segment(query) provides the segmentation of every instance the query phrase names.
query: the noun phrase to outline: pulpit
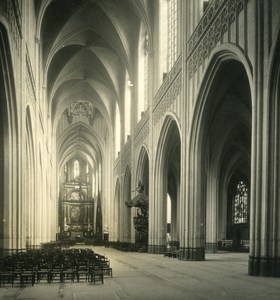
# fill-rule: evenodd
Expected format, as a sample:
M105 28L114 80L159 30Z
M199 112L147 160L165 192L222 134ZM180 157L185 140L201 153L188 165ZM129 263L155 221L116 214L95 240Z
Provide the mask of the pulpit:
M136 207L136 215L133 219L133 221L135 229L135 246L137 250L142 252L146 252L148 247L148 197L143 193L144 189L139 184L138 189L135 189L139 192L138 193L134 198L130 200L125 202L126 207Z

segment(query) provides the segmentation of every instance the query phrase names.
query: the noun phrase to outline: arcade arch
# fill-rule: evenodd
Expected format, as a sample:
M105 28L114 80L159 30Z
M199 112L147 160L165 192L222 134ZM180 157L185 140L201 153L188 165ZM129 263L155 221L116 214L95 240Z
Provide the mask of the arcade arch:
M194 115L194 123L191 132L190 146L191 148L188 165L189 175L187 179L189 205L189 218L187 218L187 237L184 242L180 255L180 259L195 260L205 259L205 250L216 252L218 240L232 238L236 246L249 238L248 228L249 224L248 218L246 224L242 224L242 236L231 231L238 231L236 224L233 224L233 191L240 181L245 182L250 188L251 142L251 127L252 119L251 96L249 80L244 65L230 54L227 58L224 53L215 63L216 68L211 77L211 82L205 79L205 89L199 97L197 110Z
M170 233L172 240L179 242L179 224L180 198L181 147L181 141L180 132L176 121L171 116L167 116L163 125L157 149L157 153L155 163L155 172L154 179L155 183L154 192L154 203L152 203L149 212L152 219L150 234L151 232L150 243L150 252L157 253L162 253L165 251L167 243L167 199L169 194L171 201L171 216Z

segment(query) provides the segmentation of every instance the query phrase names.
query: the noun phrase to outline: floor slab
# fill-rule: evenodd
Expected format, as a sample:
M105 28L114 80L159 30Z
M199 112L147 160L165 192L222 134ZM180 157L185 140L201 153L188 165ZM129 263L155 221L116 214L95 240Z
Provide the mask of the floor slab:
M206 260L197 262L181 261L175 258L170 258L159 255L140 253L130 253L118 251L111 248L93 247L93 251L107 256L113 269L113 278L106 277L103 285L99 283L92 285L86 282L72 283L39 283L34 286L18 287L5 286L0 288L0 299L27 299L31 300L44 299L52 300L57 299L74 299L81 300L86 299L123 300L127 299L136 300L162 300L211 299L215 300L220 299L280 299L280 278L273 278L253 277L247 275L248 263L248 253L230 253L206 254Z

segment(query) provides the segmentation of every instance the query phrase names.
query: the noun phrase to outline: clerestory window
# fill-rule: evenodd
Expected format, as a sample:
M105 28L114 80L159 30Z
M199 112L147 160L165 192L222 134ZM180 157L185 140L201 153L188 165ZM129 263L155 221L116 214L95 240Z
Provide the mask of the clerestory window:
M177 58L177 32L178 28L177 24L178 20L177 9L177 0L170 0L168 3L168 70L171 70L172 67Z
M74 177L75 179L79 178L80 174L80 165L78 160L75 160L74 163Z

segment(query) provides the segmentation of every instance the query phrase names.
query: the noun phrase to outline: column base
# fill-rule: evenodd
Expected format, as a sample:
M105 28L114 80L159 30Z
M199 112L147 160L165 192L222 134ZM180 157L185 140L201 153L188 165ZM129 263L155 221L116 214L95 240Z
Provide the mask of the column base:
M205 248L203 247L199 247L201 248L180 248L179 253L179 260L200 261L206 260L205 259Z
M275 277L280 277L280 257L275 258L267 257L255 257L249 256L248 270L248 274L251 276Z
M148 245L148 253L155 254L161 254L165 253L166 249L166 246L164 245Z
M208 253L217 253L218 249L218 247L217 243L206 243L205 248L205 252Z

